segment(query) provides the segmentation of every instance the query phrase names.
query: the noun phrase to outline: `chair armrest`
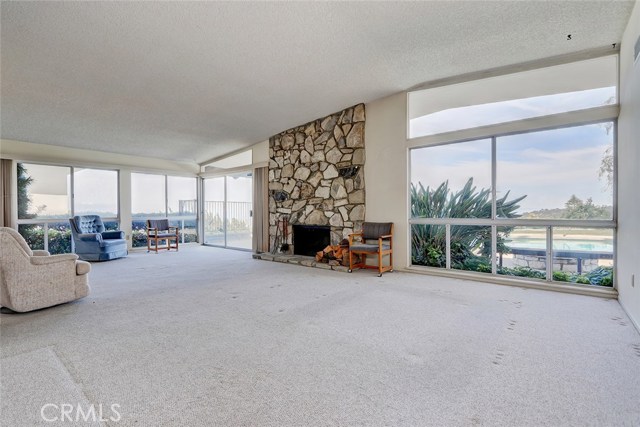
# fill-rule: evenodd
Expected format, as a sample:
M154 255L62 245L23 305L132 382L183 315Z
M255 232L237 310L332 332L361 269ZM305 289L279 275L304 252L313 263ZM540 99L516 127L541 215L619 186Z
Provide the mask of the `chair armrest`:
M115 231L106 231L102 232L102 238L105 239L124 239L124 232L119 230Z
M157 234L158 233L158 229L154 227L147 227L146 229L147 235Z
M168 228L169 230L174 229L177 231L179 228L178 226L169 226Z
M361 232L357 233L352 233L348 234L349 247L350 246L351 246L353 242L353 237L357 236L361 236L364 234Z
M48 265L68 261L75 261L78 259L78 255L74 254L60 254L58 255L54 255L43 257L44 256L31 257L31 264L36 265Z
M378 241L379 250L382 251L383 243L384 240L388 240L389 248L392 249L392 244L393 246L392 239L392 235L381 235L383 236L379 236Z
M44 250L32 250L33 256L49 256L51 255L48 251Z
M84 234L78 234L77 236L80 241L87 242L98 242L102 241L102 237L101 234L95 233L88 233Z

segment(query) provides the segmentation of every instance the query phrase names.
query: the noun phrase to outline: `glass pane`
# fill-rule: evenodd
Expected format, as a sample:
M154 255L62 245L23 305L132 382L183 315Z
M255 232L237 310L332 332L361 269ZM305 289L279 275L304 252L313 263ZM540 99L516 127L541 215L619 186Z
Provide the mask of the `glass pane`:
M613 147L613 123L603 123L515 135L497 138L497 182L498 216L505 218L519 216L529 219L612 219L613 193L612 189L613 171L612 153Z
M42 224L32 225L19 224L18 227L18 231L24 238L29 247L33 250L44 250L44 227Z
M525 278L546 280L546 227L533 227L521 226L519 227L497 227L498 274Z
M115 231L120 230L118 221L105 221L103 217L103 222L106 231Z
M617 55L605 57L477 80L419 91L409 93L409 102L410 138L484 126L542 116L586 109L616 103L617 69Z
M74 168L74 215L96 214L105 217L118 217L118 172L110 170L88 169Z
M466 270L484 273L492 273L491 262L491 226L468 226L451 226L451 269Z
M613 286L613 229L576 228L553 227L553 281L606 286Z
M146 219L163 218L166 216L165 207L165 175L131 173L132 187L132 247L143 247L147 246L146 230Z
M473 141L411 150L411 218L490 218L492 205L491 196L491 139Z
M48 251L52 254L72 253L71 242L71 231L69 221L53 223L48 224Z
M168 212L168 216L196 216L197 212L197 183L196 178L185 177L167 176Z
M190 243L197 242L197 220L194 218L184 218L182 219L174 219L170 220L170 225L179 227L180 237L180 243Z
M146 218L155 217L165 217L165 199L166 195L165 190L165 176L148 174L131 173L132 199L132 213L134 217Z
M204 184L204 191L205 195L204 206L204 243L207 244L225 246L224 225L224 207L225 177L215 178L205 179Z
M412 265L420 265L433 267L446 268L446 229L444 225L433 225L415 224L411 226L411 237Z
M147 247L146 224L146 219L139 218L132 220L132 247Z
M227 246L236 248L251 249L252 245L252 186L253 182L251 174L245 174L241 175L227 176L227 198L226 209L227 231Z
M65 167L19 163L17 167L18 179L18 219L43 218L69 218L71 213L70 204L70 167Z

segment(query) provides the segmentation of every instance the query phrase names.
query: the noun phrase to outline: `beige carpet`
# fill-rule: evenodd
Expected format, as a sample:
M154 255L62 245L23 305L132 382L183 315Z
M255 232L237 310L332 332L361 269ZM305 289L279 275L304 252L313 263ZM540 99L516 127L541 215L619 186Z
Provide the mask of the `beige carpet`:
M29 314L0 314L1 352L1 426L35 426L44 400L108 407L118 403L121 421L103 423L115 426L212 426L430 425L579 426L640 425L640 337L616 301L611 300L394 272L379 278L369 270L349 274L250 259L250 253L191 246L174 253L132 253L128 258L94 265L91 275L92 294L83 300Z

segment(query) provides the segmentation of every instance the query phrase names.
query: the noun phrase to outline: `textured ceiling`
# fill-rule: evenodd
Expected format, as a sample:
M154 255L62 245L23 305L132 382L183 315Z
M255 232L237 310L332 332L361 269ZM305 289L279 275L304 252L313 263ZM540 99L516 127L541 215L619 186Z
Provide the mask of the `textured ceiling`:
M585 1L469 2L212 2L1 2L1 138L161 158L200 162L261 141L280 131L360 102L368 102L426 81L593 48L619 42L634 2Z

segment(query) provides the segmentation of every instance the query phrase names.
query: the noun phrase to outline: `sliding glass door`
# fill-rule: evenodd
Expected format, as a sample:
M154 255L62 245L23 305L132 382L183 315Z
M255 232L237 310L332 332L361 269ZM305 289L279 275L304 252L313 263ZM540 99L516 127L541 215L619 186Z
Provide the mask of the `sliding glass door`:
M220 177L204 179L204 243L210 245L249 250L252 248L252 175L249 171Z

